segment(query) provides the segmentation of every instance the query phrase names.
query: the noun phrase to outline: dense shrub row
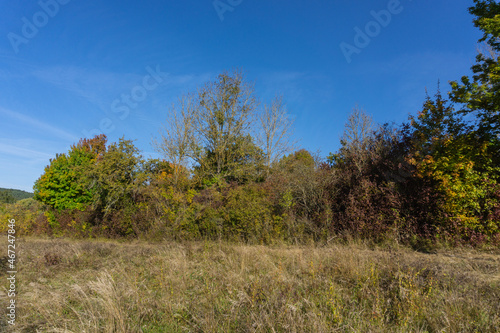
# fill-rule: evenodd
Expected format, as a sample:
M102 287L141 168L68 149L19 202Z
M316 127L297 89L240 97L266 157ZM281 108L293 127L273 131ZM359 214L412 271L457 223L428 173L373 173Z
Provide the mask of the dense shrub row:
M3 222L12 217L17 220L20 233L80 237L141 237L149 239L220 239L255 243L327 241L333 237L351 237L369 239L379 242L388 240L418 246L437 241L452 244L499 244L500 196L498 158L488 146L476 149L466 140L471 133L453 133L449 130L433 131L454 114L439 94L434 101L428 100L417 118L412 119L412 124L396 129L386 125L374 130L367 126L365 131L356 130L361 123L370 124L369 118L357 109L350 117L340 150L324 161L303 149L284 157L253 180L238 181L217 177L201 180L184 167L157 160L144 160L130 141L125 140L106 146L106 138L101 136L81 141L66 154L57 155L35 185L35 199L25 199L13 204L3 204L0 212ZM427 119L441 118L430 124ZM71 158L79 162L70 164Z
M353 237L373 240L377 242L392 241L417 246L436 241L452 244L499 244L500 238L498 233L500 205L498 183L491 181L468 186L483 186L485 204L476 211L462 209L476 202L477 197L462 197L461 206L451 206L447 203L455 198L443 190L444 183L431 174L425 174L420 171L421 164L430 165L427 159L414 163L411 146L404 142L413 140L403 131L395 131L386 126L367 136L364 148L343 146L337 154L332 154L327 161L317 160L306 150L300 150L285 157L275 164L261 180L243 183L214 180L210 185L200 185L186 170L161 161L144 161L133 148L119 153L126 155L121 160L134 160L127 172L134 177L118 176L106 171L106 182L97 187L87 188L92 197L82 207L61 209L29 199L2 206L2 219L13 218L17 220L20 233L78 237L119 237L155 239L203 239L239 241L264 244L277 242L300 243L312 241L324 242L334 237ZM95 164L105 163L107 152L103 152L92 168L92 174L102 167ZM455 174L454 184L467 180L468 174ZM124 139L121 146L133 145Z
M30 199L1 206L2 223L13 217L20 220L20 232L87 237L140 237L159 239L221 239L257 243L327 241L334 237L356 237L380 242L388 240L418 246L434 242L478 245L486 243L500 244L500 105L498 100L500 60L500 6L493 0L476 0L470 11L476 18L474 24L481 29L489 52L478 55L473 78L463 77L461 83L451 82L450 102L438 92L434 98L428 97L416 116L411 116L408 123L398 126L375 126L363 111L356 109L349 117L339 150L323 159L301 149L287 155L290 123L280 97L260 111L252 88L239 72L222 74L193 93L183 96L177 106L172 109L169 124L156 146L166 160L144 160L131 141L123 139L108 145L105 135L83 140L52 160L34 186L36 203ZM253 128L261 128L258 134L252 132Z

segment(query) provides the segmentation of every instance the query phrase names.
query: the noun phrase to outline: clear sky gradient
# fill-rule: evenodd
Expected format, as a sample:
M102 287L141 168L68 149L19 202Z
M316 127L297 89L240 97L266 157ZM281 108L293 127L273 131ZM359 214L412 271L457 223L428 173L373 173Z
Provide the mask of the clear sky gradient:
M427 90L434 95L439 79L443 92L448 91L448 81L470 74L480 36L467 9L473 4L473 0L315 0L309 1L287 0L184 0L180 1L160 0L135 1L127 0L25 0L27 1L0 1L0 186L31 191L33 184L55 154L65 152L82 137L104 132L112 143L122 137L132 139L145 156L157 157L151 144L164 122L169 106L181 95L214 78L223 71L238 68L244 71L248 80L255 84L257 96L264 102L269 102L275 94L283 94L288 110L296 120L295 135L303 148L326 155L337 150L347 115L356 104L365 109L378 123L391 122L401 123L421 108Z

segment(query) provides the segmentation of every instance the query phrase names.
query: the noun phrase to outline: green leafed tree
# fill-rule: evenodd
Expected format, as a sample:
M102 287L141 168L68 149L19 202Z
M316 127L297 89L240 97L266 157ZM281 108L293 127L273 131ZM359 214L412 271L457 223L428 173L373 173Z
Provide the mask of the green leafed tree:
M467 236L472 232L489 235L499 232L498 222L490 217L492 212L498 204L495 198L497 172L491 163L486 143L480 144L473 142L474 134L471 127L467 125L442 96L438 91L435 100L428 98L418 116L410 118L413 130L412 148L409 158L416 169L418 178L431 180L434 185L434 189L440 196L439 206L444 218L441 222L440 229ZM460 227L452 229L453 224Z
M256 143L251 134L254 129L254 122L257 123L257 102L252 85L246 82L242 73L238 71L220 73L216 80L207 83L195 93L188 94L181 97L178 104L172 108L165 128L161 135L161 139L155 143L158 151L164 154L167 159L175 164L192 164L196 175L201 183L212 183L220 180L244 182L250 179L255 179L261 172L266 161L265 153Z
M84 210L92 199L93 195L86 174L90 168L91 169L98 159L105 151L105 147L107 138L104 134L90 139L81 139L78 144L72 146L68 153L58 154L55 159L51 159L49 165L45 168L44 172L34 185L34 198L39 201L57 210L73 209Z
M16 201L15 197L11 195L8 191L0 191L0 203L12 203L16 202Z
M116 210L123 208L128 203L133 202L134 194L140 186L148 180L146 173L143 167L143 159L139 154L139 150L134 146L132 141L121 138L118 143L114 143L110 144L105 153L98 157L94 166L86 171L85 176L90 191L92 195L92 204L94 209L105 216Z
M461 103L463 107L461 111L466 114L472 114L476 116L478 121L477 126L477 131L482 140L489 141L494 141L495 145L494 149L498 149L498 137L500 133L500 43L500 5L497 1L489 0L474 0L475 5L468 9L470 13L475 16L474 25L483 32L483 37L478 41L486 44L484 46L488 51L478 53L476 59L476 63L472 68L473 73L472 77L463 76L460 82L451 82L452 90L450 97L453 102Z
M456 186L461 186L460 182L451 183L455 180L450 178L450 193L463 193L463 198L471 198L470 203L464 203L457 198L455 208L471 207L469 214L474 214L482 223L482 229L489 230L500 230L498 216L490 212L497 210L500 205L498 194L499 190L498 180L500 176L500 45L500 2L491 0L474 0L474 6L469 8L469 12L475 16L474 25L482 31L483 35L479 42L482 43L482 48L476 58L476 63L472 67L473 76L463 76L460 82L451 82L452 89L449 99L461 105L461 113L474 117L476 121L475 126L469 133L466 140L467 150L455 156L461 158L460 163L455 165L460 167L459 174L463 177L467 176L467 181L458 190ZM449 168L450 164L447 160L443 167ZM473 183L478 185L470 187ZM481 229L478 225L475 229Z
M441 92L438 90L434 100L428 95L422 109L416 117L410 116L411 125L413 129L413 139L412 141L414 152L417 158L423 158L428 155L445 154L444 141L455 139L467 134L470 130L460 115L457 114L452 106L442 96Z

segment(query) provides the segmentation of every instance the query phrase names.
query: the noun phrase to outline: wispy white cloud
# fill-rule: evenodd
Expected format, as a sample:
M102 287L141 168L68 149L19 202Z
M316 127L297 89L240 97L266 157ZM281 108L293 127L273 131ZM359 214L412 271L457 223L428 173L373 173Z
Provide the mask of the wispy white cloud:
M21 147L3 143L0 143L0 153L13 156L24 158L30 160L44 160L48 161L49 159L55 157L50 154Z
M78 141L78 137L68 132L45 123L41 121L31 117L18 112L13 111L0 107L0 114L23 123L24 126L30 126L38 130L44 131L47 136L48 137L52 136L72 142Z
M299 83L306 75L306 73L284 71L286 72L278 72L266 73L261 77L261 81L266 90L264 95L269 95L284 94L287 99L293 99L300 100L304 94L304 92Z
M32 71L31 75L43 82L69 92L79 97L96 106L105 113L110 112L110 106L113 100L120 98L122 94L130 94L131 89L138 85L142 84L144 77L149 74L145 67L142 72L134 73L126 73L103 71L73 66L53 66L55 67L40 68ZM168 72L166 67L159 65L163 80L155 93L162 95L167 91L173 92L179 89L193 88L209 79L209 74L194 75L190 74L173 75ZM149 67L156 69L158 64L151 64Z
M133 82L139 79L140 75L114 73L91 70L73 66L57 66L33 70L32 75L39 80L80 97L92 104L98 106L101 110L105 110L108 105L110 97L109 95L127 85L127 82Z

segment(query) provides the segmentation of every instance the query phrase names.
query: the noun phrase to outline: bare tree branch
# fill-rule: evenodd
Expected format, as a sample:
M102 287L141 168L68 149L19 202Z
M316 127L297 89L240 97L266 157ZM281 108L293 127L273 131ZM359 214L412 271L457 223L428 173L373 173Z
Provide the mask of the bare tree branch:
M266 164L268 168L279 158L293 150L296 142L292 142L294 120L289 117L284 104L282 96L276 96L270 106L265 105L259 117L261 128L261 132L258 137L258 143L266 154Z
M371 139L373 135L374 125L371 117L365 113L365 111L356 106L355 106L348 118L343 135L341 139L341 142L345 151L355 163L360 172L366 162L365 156Z

